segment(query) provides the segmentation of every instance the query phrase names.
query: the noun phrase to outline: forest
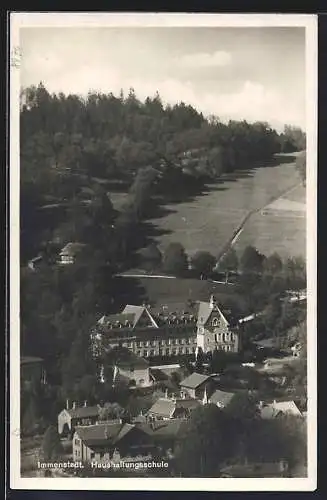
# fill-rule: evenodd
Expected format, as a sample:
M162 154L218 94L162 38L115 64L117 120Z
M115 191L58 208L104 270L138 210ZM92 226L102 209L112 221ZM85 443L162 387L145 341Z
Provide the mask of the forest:
M123 302L115 287L114 274L131 266L137 250L153 243L144 220L172 197L182 199L195 192L207 182L229 172L272 161L275 153L305 150L305 134L296 127L287 126L280 135L266 123L231 122L223 123L216 117L207 118L191 106L182 102L175 105L164 105L158 93L141 103L132 87L126 96L122 90L119 95L90 93L85 97L74 95L50 94L41 82L37 87L24 88L21 95L20 130L20 172L21 304L21 354L41 356L45 361L50 382L54 388L63 387L60 396L49 387L46 401L59 400L60 404L76 381L92 386L92 377L96 370L89 355L89 333L100 313L119 310ZM59 267L56 263L58 252L70 240L88 244L89 252L77 265ZM126 200L118 212L114 207L107 192L128 192ZM27 261L40 254L46 264L33 273L26 267ZM33 421L34 400L28 397L22 407L27 420Z

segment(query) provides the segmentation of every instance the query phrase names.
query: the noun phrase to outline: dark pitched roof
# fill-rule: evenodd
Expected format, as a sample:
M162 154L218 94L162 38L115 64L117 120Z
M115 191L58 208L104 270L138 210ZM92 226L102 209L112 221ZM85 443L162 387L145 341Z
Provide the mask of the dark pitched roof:
M76 431L81 440L89 447L106 446L117 443L124 436L135 426L131 424L126 424L119 422L113 422L105 423L99 423L94 425L77 427Z
M22 365L27 364L40 363L44 361L42 358L31 356L23 356L22 358L21 356L20 363Z
M108 360L112 359L111 360L113 364L120 368L124 369L128 369L132 368L137 369L145 369L149 367L149 362L143 358L138 356L131 351L127 348L123 347L115 347L108 353Z
M198 387L209 380L212 377L205 375L204 375L194 372L183 380L180 384L181 387L194 388L194 389Z
M66 410L73 419L80 418L87 418L94 417L98 416L99 412L99 407L97 406L88 406L84 407L85 406L81 407L71 408Z
M209 399L210 401L210 403L216 404L219 402L221 402L224 406L228 405L234 396L236 394L219 390L216 390L211 396Z
M177 436L181 427L185 421L184 419L170 419L172 420L154 422L153 424L145 423L139 423L135 424L135 427L143 432L154 440L175 439Z

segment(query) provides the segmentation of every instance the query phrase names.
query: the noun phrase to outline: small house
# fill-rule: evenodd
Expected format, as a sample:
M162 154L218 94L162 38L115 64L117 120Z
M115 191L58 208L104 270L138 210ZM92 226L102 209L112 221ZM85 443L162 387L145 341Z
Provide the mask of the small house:
M211 396L209 397L208 402L215 405L220 408L226 408L234 397L235 393L232 392L228 392L220 390L215 390Z
M87 245L82 243L76 242L70 242L60 251L59 258L59 263L65 265L70 264L74 264L79 256L84 253L87 247Z
M118 346L110 351L109 355L112 359L112 364L114 371L113 384L119 384L120 380L124 380L132 385L144 387L150 386L154 383L150 373L149 362L143 358L138 356L127 348Z
M271 419L276 418L287 415L291 415L299 417L302 417L302 414L295 402L293 400L287 401L277 401L275 400L271 403L266 404L261 401L259 405L260 414L261 418L266 419Z
M70 434L74 431L77 426L84 425L91 425L96 423L99 419L99 411L101 407L99 405L95 406L88 406L86 400L83 407L77 407L75 401L70 409L67 401L66 408L61 411L58 415L58 431L59 435L65 435Z
M147 417L149 421L156 420L168 420L178 418L188 418L194 409L198 407L201 403L198 400L189 398L172 398L164 397L157 400L147 412Z
M180 384L181 391L186 394L188 394L191 398L198 399L202 400L204 396L205 391L210 392L213 384L213 382L210 376L201 374L194 372L183 380Z

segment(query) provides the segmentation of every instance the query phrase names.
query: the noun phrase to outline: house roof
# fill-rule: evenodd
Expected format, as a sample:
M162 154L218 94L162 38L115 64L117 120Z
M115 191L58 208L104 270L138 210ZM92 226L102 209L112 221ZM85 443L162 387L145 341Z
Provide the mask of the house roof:
M88 446L92 447L95 446L103 446L117 443L124 436L135 426L131 424L125 424L116 422L118 423L99 423L94 425L81 427L77 427L76 431L81 440Z
M137 369L145 369L149 367L149 362L143 358L138 356L131 351L127 348L118 346L111 349L108 355L112 362L115 365L119 368L123 368L128 369L132 368Z
M206 375L204 375L194 372L183 380L180 384L181 387L193 388L194 389L198 387L208 381L211 377Z
M234 397L235 393L232 393L219 390L216 390L211 396L209 399L210 403L216 404L219 402L220 402L225 406L229 404L233 397Z
M84 407L85 406L81 407L71 408L66 410L73 419L80 418L85 418L94 417L98 416L99 412L99 407L97 406L88 406Z
M136 428L142 431L149 436L155 441L156 439L161 440L168 439L172 439L176 438L178 434L181 427L185 421L184 419L171 419L171 420L155 422L151 424L145 423L139 423L135 424Z
M199 303L198 316L198 324L205 325L210 317L212 312L214 311L218 311L220 315L224 322L225 322L227 326L229 323L225 316L222 312L218 305L214 302L213 306L208 302L204 302L200 301Z
M20 363L21 365L28 364L39 363L43 362L43 359L39 357L29 356L23 356L22 358L21 356Z
M159 416L170 418L172 415L175 409L175 404L172 399L164 398L159 398L152 406L148 411L148 413L153 413Z
M185 421L182 419L174 419L164 422L158 422L151 424L142 422L138 422L133 424L121 423L108 423L77 427L76 432L82 441L89 447L103 447L116 444L133 429L136 429L155 440L172 439L176 437L182 424Z
M281 414L289 414L297 416L301 416L302 414L294 401L286 401L274 402L266 405L262 408L260 412L261 418L266 419L271 419L276 417Z
M157 325L153 318L146 307L145 306L141 306L133 305L127 304L122 312L122 314L132 314L134 317L133 328L136 326L143 313L145 312L151 321L151 322L154 326L158 326Z
M74 256L86 247L86 244L85 244L78 242L69 242L63 247L60 253L60 255L65 255Z

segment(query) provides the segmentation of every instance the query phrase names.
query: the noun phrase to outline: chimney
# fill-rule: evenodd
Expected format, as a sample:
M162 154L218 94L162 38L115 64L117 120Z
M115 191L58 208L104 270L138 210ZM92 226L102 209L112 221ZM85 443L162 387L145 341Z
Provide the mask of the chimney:
M75 409L76 409L76 403L74 400L72 408Z
M66 399L66 409L69 410L69 399Z
M211 309L213 309L215 305L216 301L215 302L215 298L212 294L210 297L210 302L209 304Z
M84 407L87 407L87 400L85 400L84 403Z

